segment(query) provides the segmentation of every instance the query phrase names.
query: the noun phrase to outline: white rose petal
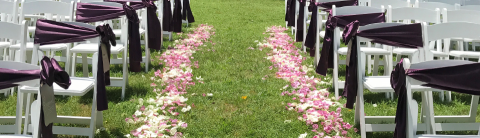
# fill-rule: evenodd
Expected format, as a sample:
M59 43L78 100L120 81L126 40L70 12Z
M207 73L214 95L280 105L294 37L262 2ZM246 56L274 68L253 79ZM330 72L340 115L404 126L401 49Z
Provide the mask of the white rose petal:
M191 108L191 106L187 106L187 107L182 108L181 112L182 110L182 112L186 112L190 110Z
M284 123L291 123L291 120L285 120Z
M212 97L214 95L211 93L207 93L207 96Z
M298 137L301 138L305 138L307 135L307 133L303 133L305 134L302 134Z
M377 107L377 104L373 104L373 107Z

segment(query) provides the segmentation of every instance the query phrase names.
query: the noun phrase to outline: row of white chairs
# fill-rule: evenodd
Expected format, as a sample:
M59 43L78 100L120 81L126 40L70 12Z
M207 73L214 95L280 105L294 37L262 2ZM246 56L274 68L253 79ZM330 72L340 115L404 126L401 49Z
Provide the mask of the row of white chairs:
M365 117L363 110L363 93L363 88L359 89L357 101L356 122L361 122L361 129L362 137L365 137L365 132L389 131L393 131L394 126L386 124L365 124L371 122L381 122L380 120L389 122L393 121L394 117L381 117L377 118L373 117ZM427 9L415 9L406 7L404 8L394 8L392 9L390 5L387 12L387 22L390 22L394 20L421 20L416 18L422 17L420 15L416 16L409 16L412 12L420 10L426 11ZM374 80L372 84L372 79L366 79L364 72L360 71L359 74L363 74L361 81L358 85L363 87L363 85L373 92L393 92L390 86L387 82L389 82L389 77L382 77L386 79L379 81L375 81ZM475 118L473 113L476 113L476 108L477 104L472 104L472 110L469 116L457 116L451 117L439 116L434 119L438 122L439 120L450 121L470 122L475 122ZM433 52L430 50L435 47L432 42L445 39L446 40L458 37L471 38L475 35L468 32L463 33L465 34L460 34L456 33L452 34L454 36L441 36L444 38L439 38L428 40L429 43L424 44L425 51ZM355 5L354 7L342 7L337 9L333 8L333 13L341 13L339 14L333 14L336 15L342 15L361 14L361 7L357 7L360 9L354 10ZM424 22L428 22L446 24L438 22L440 19L440 9L436 9L436 11L434 10L427 11L426 15L429 14L432 16L425 17ZM340 35L340 30L336 28L335 42L340 42L339 33ZM366 55L365 51L359 48L358 51L362 51L363 53L361 57L365 57ZM317 23L317 28L321 27L321 17ZM433 89L422 88L418 90L428 91ZM338 54L338 49L334 48L334 55ZM464 28L460 30L455 30L455 32L459 32L466 31ZM374 10L374 12L383 12L382 8L377 10ZM385 84L379 87L375 87L374 88L375 84ZM474 98L472 103L478 102L478 98ZM444 131L452 128L445 127L444 129L438 129ZM319 39L317 39L317 43L316 47L319 49ZM460 11L453 11L449 14L455 14L452 12L462 12ZM407 13L401 13L406 11L412 11ZM401 16L396 14L403 14L406 16ZM383 78L381 77L370 77L373 78ZM449 22L453 18L448 18ZM442 28L436 27L436 29L444 29ZM374 85L370 87L369 83ZM421 102L427 103L427 100ZM441 10L447 11L445 8ZM445 15L443 19L447 19ZM319 55L319 51L315 52ZM426 106L426 104L422 104L422 106ZM465 27L463 26L455 26L458 27ZM419 54L419 51L414 54ZM321 31L318 29L317 33ZM450 32L449 30L444 32ZM339 45L338 43L333 45ZM365 64L361 64L360 67ZM385 74L388 74L387 70ZM425 110L428 108L422 108ZM334 59L335 62L338 61ZM454 128L457 130L459 128ZM419 14L417 13L413 13L414 14ZM433 53L431 54L433 57ZM358 99L361 97L362 99ZM433 113L433 107L432 110Z

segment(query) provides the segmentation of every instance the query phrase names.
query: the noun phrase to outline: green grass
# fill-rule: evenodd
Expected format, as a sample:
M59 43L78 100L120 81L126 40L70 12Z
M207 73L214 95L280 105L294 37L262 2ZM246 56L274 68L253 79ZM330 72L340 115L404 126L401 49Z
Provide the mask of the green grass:
M178 119L188 123L188 128L180 131L188 137L297 137L303 133L308 132L310 138L314 134L309 126L296 118L302 114L285 110L286 103L294 101L288 96L280 96L281 90L279 90L289 82L274 77L276 70L271 70L267 68L273 64L265 59L268 48L262 51L254 50L247 50L248 47L256 47L255 39L261 41L267 36L263 34L267 27L274 25L285 25L284 18L284 0L196 0L191 2L193 12L196 22L182 29L187 32L199 24L206 24L213 25L217 34L210 39L215 45L209 43L194 54L192 62L199 61L200 68L192 68L195 77L201 76L204 80L204 84L198 83L186 92L190 93L185 95L188 99L187 104L195 104L191 111L179 114ZM107 91L109 103L109 110L103 112L105 130L98 133L95 137L121 137L139 126L128 124L123 120L135 113L138 98L148 98L156 96L149 85L154 71L162 68L157 59L152 63L148 73L143 72L135 73L129 72L129 80L125 100L120 100L121 88L117 87L107 87ZM92 91L83 97L70 97L56 96L58 115L66 115L89 116L92 97ZM396 107L396 100L387 100L383 93L373 93L366 91L365 96L366 115L395 115ZM471 98L467 95L452 93L453 103L440 102L435 94L435 109L436 115L452 115L468 113ZM16 95L7 97L0 95L0 116L15 116ZM354 125L354 110L342 109L344 120ZM392 132L380 133L367 133L367 137L388 138L393 136ZM120 66L117 65L111 68L112 76L120 77L122 74ZM78 63L76 76L82 76L82 67ZM344 78L345 66L338 68L342 79ZM313 63L313 58L309 57L303 64L308 65ZM209 98L200 96L203 93L213 93L213 97ZM161 53L155 50L152 54L153 60ZM349 137L360 137L359 133L350 133ZM320 78L324 78L310 71L309 76L313 75ZM173 42L165 41L164 49ZM460 134L474 134L474 132L460 132ZM415 94L415 98L420 101L419 94ZM266 80L260 79L266 75L269 75ZM292 120L292 123L284 123L285 120ZM308 57L306 53L302 53L303 57ZM57 137L77 137L77 136L61 136ZM301 48L300 43L296 43L297 47ZM332 91L332 86L325 86ZM241 96L248 96L245 101ZM178 36L174 35L174 39L180 39ZM341 103L345 103L345 99L341 99ZM196 92L196 97L190 94ZM378 108L371 105L377 104ZM328 74L333 73L330 69Z

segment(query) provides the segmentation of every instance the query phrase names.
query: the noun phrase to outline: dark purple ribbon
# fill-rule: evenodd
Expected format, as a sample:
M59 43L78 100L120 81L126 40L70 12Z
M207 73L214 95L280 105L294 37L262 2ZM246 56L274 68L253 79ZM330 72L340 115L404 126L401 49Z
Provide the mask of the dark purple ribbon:
M287 3L287 11L285 16L285 20L288 22L287 26L295 26L295 15L296 1L294 0L288 0Z
M183 20L187 20L188 18L188 23L192 23L195 22L193 14L191 10L190 3L190 1L188 0L183 0L183 11L182 18Z
M348 44L351 40L351 47L348 49L350 54L346 56L349 57L347 65L345 87L344 86L343 96L347 98L346 108L352 109L357 95L358 85L357 67L358 65L357 60L358 56L356 36L360 36L366 38L371 39L371 42L393 46L408 48L414 48L423 47L422 32L421 24L405 24L387 27L377 28L360 31L357 31L361 22L355 21L346 26L342 36L345 43Z
M94 22L113 19L118 18L123 15L125 15L129 21L128 29L129 49L129 54L130 70L133 72L140 72L141 70L140 62L142 61L141 47L139 29L139 20L137 14L133 8L123 3L123 8L111 6L101 5L86 3L77 3L77 10L76 14L78 22Z
M41 61L41 65L42 69L36 70L17 70L0 68L0 77L0 88L3 89L18 86L18 85L14 83L36 79L40 79L40 84L45 84L52 87L54 82L64 89L68 89L71 84L71 81L69 76L59 65L57 61L53 58L51 59L47 57L43 57ZM53 129L53 122L46 126L45 125L43 106L42 102L40 102L41 106L41 110L40 119L41 135L44 137L53 137L52 127ZM54 100L54 97L49 98ZM42 91L39 92L42 93ZM43 97L38 97L41 98Z
M110 61L110 51L111 43L114 47L116 45L115 36L112 30L108 24L104 25L97 26L95 30L88 28L71 24L58 22L49 20L40 19L36 21L36 26L34 42L36 44L44 45L48 44L65 43L69 43L85 41L87 39L96 37L100 36L101 44L106 45L108 58ZM102 53L101 47L99 46L97 78L97 110L99 111L108 110L108 103L106 95L106 86L110 84L110 71L104 72L103 66Z
M173 31L173 32L177 32L178 33L182 32L182 13L181 15L182 9L181 0L175 0L173 15L172 19Z
M107 2L114 2L124 4L127 2L130 2L130 6L135 10L146 8L147 13L148 39L148 47L153 49L160 50L161 50L162 43L162 39L158 39L162 37L162 31L160 22L158 19L156 12L157 8L153 2L157 0L142 0L141 2L137 1L119 0L104 0Z
M173 31L173 23L172 25L173 21L172 12L170 0L163 0L163 13L162 20L163 30L169 32Z
M304 36L303 38L304 33L303 35L304 22L305 22L304 18L305 14L304 16L304 10L306 3L306 1L304 0L299 0L299 5L300 3L299 10L299 15L297 20L296 37L296 42L303 42L303 41Z

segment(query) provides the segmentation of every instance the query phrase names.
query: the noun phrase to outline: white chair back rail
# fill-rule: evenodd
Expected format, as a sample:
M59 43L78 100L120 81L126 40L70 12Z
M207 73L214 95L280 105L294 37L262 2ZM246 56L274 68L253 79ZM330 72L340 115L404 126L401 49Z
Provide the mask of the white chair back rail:
M468 5L460 6L459 9L462 10L471 10L480 11L480 4L478 5Z
M444 3L452 5L459 4L459 5L463 5L465 0L424 0L427 2L433 2Z
M17 0L8 1L6 0L0 0L0 21L5 22L12 22L17 23L16 22L16 19L14 22L14 18L15 20L17 16L18 10L17 8L18 2Z
M74 6L74 2L73 1L69 3L65 2L53 1L39 1L25 2L25 0L22 0L20 17L23 21L24 18L23 18L25 14L35 14L46 13L47 20L48 19L52 19L53 15L53 14L61 17L60 18L59 20L65 21L65 17L69 17L68 21L72 21L73 17Z
M399 0L369 0L369 6L379 8L381 8L381 6L385 6L390 5L393 7L391 8L407 7L411 7L410 0L405 1Z
M459 7L461 6L458 4L451 4L439 2L422 2L418 0L416 0L414 6L418 8L427 8L425 9L435 10L437 8L442 9L446 8L448 10L455 10Z
M464 4L464 6L467 5L480 5L480 1L478 0L464 0L463 6Z

